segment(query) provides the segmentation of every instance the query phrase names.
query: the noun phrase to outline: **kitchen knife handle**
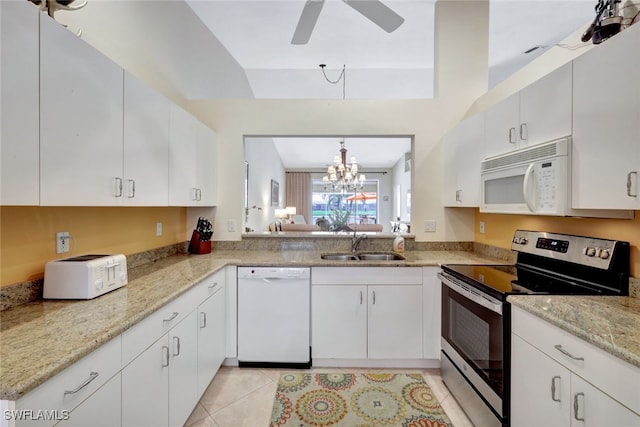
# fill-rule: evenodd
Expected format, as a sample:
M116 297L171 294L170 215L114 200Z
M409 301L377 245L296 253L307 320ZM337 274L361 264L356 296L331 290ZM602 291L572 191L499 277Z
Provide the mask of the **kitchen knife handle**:
M65 395L70 394L74 394L78 392L85 387L99 376L98 372L91 372L88 379L87 379L81 384L73 390L68 390L64 392Z

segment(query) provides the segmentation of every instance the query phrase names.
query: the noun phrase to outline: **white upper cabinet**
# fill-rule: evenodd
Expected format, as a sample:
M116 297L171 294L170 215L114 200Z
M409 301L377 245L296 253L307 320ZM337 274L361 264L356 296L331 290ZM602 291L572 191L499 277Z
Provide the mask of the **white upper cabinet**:
M39 9L27 1L0 1L1 30L0 60L2 65L1 78L1 150L0 205L39 205L39 33L38 29Z
M191 115L179 106L172 104L170 110L170 134L169 157L169 206L193 206L197 205L198 194L196 165L197 157L197 120Z
M462 121L446 136L443 149L444 153L445 182L443 194L443 200L444 206L453 207L480 207L480 165L483 159L484 141L484 129L485 123L483 114L477 114Z
M217 153L216 148L215 132L199 121L189 113L177 105L172 104L170 111L169 178L169 206L211 206L215 204L216 192L215 174Z
M513 150L549 141L571 135L572 129L572 64L568 63L557 69L494 106L486 111L485 149L484 158L491 157Z
M123 155L123 70L108 58L52 19L44 15L40 21L40 58L41 62L40 87L40 184L42 205L92 206L122 205L123 193L122 163Z
M198 205L205 206L212 206L217 204L217 148L216 133L212 129L198 121L197 136L197 185L200 190L200 200L198 200Z
M168 206L169 182L168 170L169 162L169 119L170 101L129 73L125 71L124 84L124 150L123 201L125 205L138 206Z
M495 156L521 147L517 133L519 126L519 94L516 93L490 108L485 111L485 141L484 158Z
M636 77L640 72L640 25L634 25L611 38L574 60L574 91L573 110L574 118L573 129L572 202L574 208L636 209L640 207L639 189L640 157L640 86Z

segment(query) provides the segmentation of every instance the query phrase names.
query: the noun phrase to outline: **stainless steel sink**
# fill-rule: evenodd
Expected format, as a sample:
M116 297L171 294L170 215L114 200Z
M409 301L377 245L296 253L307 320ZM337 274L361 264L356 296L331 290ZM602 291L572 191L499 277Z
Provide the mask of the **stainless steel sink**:
M358 257L354 254L348 253L328 253L320 255L322 256L320 257L325 260L346 261L357 261Z
M397 260L405 260L405 256L392 252L373 252L369 253L358 253L357 257L361 260L378 260L382 261Z
M344 261L378 261L401 260L405 260L405 257L399 254L392 252L364 252L355 254L351 253L326 253L321 255L321 258L325 260Z

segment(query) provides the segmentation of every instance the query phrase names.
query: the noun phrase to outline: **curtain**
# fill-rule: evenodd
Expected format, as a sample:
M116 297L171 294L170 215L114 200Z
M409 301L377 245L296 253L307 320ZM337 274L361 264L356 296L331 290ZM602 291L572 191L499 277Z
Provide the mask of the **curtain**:
M286 190L285 197L286 201L285 206L294 206L298 215L303 215L307 224L313 223L312 218L312 183L311 174L307 172L286 172Z

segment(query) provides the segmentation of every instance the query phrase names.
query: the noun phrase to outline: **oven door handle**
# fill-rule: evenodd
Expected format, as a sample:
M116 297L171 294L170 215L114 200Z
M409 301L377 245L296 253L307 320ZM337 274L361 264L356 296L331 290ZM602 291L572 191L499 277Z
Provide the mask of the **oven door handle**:
M450 277L442 273L438 273L437 275L443 284L447 286L465 297L498 314L502 314L502 303L498 300L489 296L485 295L481 292L471 288L471 286L466 285L453 278Z

